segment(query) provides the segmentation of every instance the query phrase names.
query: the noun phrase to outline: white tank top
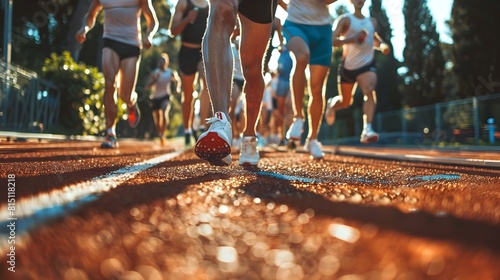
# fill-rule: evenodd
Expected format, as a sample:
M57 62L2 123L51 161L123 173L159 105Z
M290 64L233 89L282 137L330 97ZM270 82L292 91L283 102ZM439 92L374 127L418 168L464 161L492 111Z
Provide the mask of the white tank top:
M156 79L152 87L152 92L150 96L150 98L161 98L166 96L170 94L171 91L172 71L169 67L165 71L159 70L161 69L156 69L154 73L154 76Z
M103 6L104 14L104 31L103 38L105 38L131 45L140 47L142 39L141 36L141 27L140 22L141 8L139 0L100 0L101 5Z
M372 22L370 18L366 17L362 19L357 18L352 14L344 14L337 19L336 22L340 21L342 18L347 17L350 19L350 26L348 30L344 35L346 37L352 36L360 31L364 29L368 32L368 35L363 43L356 43L344 44L343 47L344 69L353 70L358 69L372 62L374 57L374 34L375 30Z
M331 17L329 13L328 6L321 0L290 0L287 9L288 15L286 19L294 23L300 24L311 25L326 25L331 24Z

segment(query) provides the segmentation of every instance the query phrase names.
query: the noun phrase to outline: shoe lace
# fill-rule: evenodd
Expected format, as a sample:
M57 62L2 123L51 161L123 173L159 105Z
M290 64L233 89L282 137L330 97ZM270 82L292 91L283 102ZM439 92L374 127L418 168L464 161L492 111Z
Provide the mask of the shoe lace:
M208 124L209 124L211 129L224 129L226 125L226 122L216 117L211 117L206 119L207 123Z

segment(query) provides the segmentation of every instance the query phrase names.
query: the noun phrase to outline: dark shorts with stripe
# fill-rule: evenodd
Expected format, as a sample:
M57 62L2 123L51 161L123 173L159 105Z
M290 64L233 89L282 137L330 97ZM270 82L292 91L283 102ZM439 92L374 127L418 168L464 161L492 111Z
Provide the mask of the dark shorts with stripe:
M238 86L239 90L241 91L243 90L244 82L245 82L244 79L237 78L233 78L233 83Z
M376 74L376 64L374 59L372 62L368 64L357 69L352 70L348 70L344 68L344 61L340 61L338 68L337 82L340 83L355 83L358 76L366 72L375 72Z
M183 74L188 75L194 75L198 70L198 64L202 61L202 57L201 48L191 48L183 46L181 46L178 55L179 64L180 70Z
M151 108L153 111L163 109L161 110L166 110L169 104L171 99L170 95L167 95L163 97L155 98L151 99Z
M278 4L278 0L241 0L237 11L247 18L254 22L263 24L270 23L274 20L276 10Z
M132 57L138 57L140 54L141 49L137 46L124 43L109 39L105 38L104 39L104 43L103 48L108 48L114 51L118 55L120 60L121 60Z

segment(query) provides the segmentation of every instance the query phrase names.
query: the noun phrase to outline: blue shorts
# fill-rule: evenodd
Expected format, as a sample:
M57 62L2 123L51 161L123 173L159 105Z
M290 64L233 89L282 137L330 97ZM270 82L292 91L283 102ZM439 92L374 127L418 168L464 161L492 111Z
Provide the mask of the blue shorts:
M290 91L290 81L288 80L282 79L278 79L276 91L276 96L285 97L287 96Z
M331 63L332 51L332 24L324 25L307 25L294 23L286 20L283 26L283 33L288 43L291 38L298 36L303 39L305 43L309 46L310 56L309 65L320 65L329 67Z

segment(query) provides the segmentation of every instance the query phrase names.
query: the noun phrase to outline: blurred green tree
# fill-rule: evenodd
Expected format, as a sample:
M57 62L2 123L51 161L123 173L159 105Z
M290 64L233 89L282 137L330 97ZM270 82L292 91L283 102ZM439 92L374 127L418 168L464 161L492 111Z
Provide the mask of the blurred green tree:
M440 102L444 100L443 85L445 63L440 43L439 36L436 30L436 25L427 5L427 0L405 0L404 5L403 12L405 16L405 23L406 45L403 53L404 59L404 64L408 70L404 75L403 96L405 105L412 107L433 104Z
M98 135L105 128L103 107L104 79L102 74L95 68L82 63L75 63L71 57L70 53L66 51L59 55L52 53L50 57L45 60L41 77L52 82L61 92L60 106L59 125L54 132L66 134L89 135ZM119 103L118 110L118 116L121 117L125 110Z
M376 89L377 95L377 112L383 112L397 110L402 107L402 94L399 87L403 80L396 70L402 65L394 56L394 53L392 50L389 55L385 56L378 52L376 52L377 69L377 85ZM381 0L372 0L372 3L370 7L370 16L376 19L378 26L378 30L377 30L383 41L389 45L391 50L394 49L391 41L392 37L392 29L387 15L385 9L382 9Z
M452 46L453 70L457 77L458 89L458 96L462 98L492 94L500 92L500 37L497 29L500 25L500 18L498 14L500 8L500 4L498 0L484 0L479 2L471 0L454 0L452 8L450 25L454 42Z

